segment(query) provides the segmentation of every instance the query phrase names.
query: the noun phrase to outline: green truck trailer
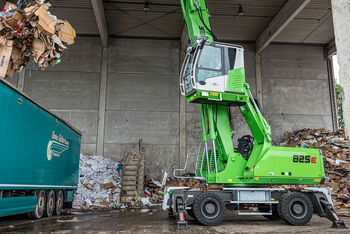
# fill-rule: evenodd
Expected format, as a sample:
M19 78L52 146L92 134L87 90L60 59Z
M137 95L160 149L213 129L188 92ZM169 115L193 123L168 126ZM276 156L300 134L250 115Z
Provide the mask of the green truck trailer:
M77 188L78 182L81 136L80 132L72 127L66 122L34 101L29 97L4 80L0 79L0 196L0 217L18 214L26 213L33 218L40 218L44 215L49 216L56 214L60 214L64 207L71 206L74 194Z

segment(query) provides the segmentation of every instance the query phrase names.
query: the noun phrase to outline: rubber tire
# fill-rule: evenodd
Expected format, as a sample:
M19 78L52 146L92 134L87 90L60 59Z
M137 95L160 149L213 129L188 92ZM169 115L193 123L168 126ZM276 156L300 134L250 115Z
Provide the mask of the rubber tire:
M62 212L63 207L64 203L64 195L62 190L58 190L56 193L56 202L54 212L55 215L60 215Z
M40 219L44 215L46 208L46 192L43 190L38 190L40 191L36 191L35 194L37 197L37 202L35 211L28 213L28 217L32 219ZM39 203L40 201L40 205Z
M226 211L226 206L223 200L217 195L213 193L204 193L199 196L196 199L193 205L193 212L196 220L202 224L206 226L213 226L217 225L221 223L225 215ZM201 209L205 202L210 201L210 200L216 202L218 206L218 215L213 219L209 219L205 217L202 213L202 209Z
M51 217L54 213L55 208L56 204L56 198L54 190L50 190L48 191L47 192L46 207L45 216L47 217Z
M292 225L297 226L302 226L307 224L311 219L313 215L313 206L311 201L308 196L302 193L298 192L289 192L282 195L282 196L280 201L278 210L281 217L284 221ZM291 213L290 207L291 203L296 200L303 201L306 209L306 213L304 217L299 219L295 218Z
M34 219L33 214L33 212L28 212L27 215L29 219Z
M172 208L169 208L168 213L168 217L171 219L175 219L175 216Z
M263 217L267 218L269 220L273 221L280 220L281 218L277 210L277 207L273 207L272 210L272 215L263 215ZM258 208L259 212L268 212L271 210L268 208Z
M192 218L196 220L196 218L194 214L193 207L192 205L191 210L187 210L187 214Z

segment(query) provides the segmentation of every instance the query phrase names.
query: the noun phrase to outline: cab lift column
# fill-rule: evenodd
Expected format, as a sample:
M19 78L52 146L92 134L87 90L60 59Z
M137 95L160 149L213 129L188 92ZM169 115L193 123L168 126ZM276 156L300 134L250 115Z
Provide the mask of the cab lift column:
M295 226L302 226L307 224L311 219L314 212L321 217L325 217L333 222L332 228L346 228L344 221L339 218L334 210L328 188L311 188L299 190L287 190L276 188L225 188L219 191L198 191L180 190L175 187L167 189L163 204L163 209L169 209L169 216L178 216L178 228L183 229L187 228L187 222L185 218L186 213L202 224L208 226L214 226L220 224L223 219L227 209L233 210L237 210L239 215L261 215L270 220L275 220L282 219L288 223ZM255 207L259 211L251 211L248 207Z

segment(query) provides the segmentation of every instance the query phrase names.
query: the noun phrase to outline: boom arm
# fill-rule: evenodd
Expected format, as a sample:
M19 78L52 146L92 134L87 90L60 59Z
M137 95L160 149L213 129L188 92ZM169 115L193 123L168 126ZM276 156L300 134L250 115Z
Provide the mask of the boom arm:
M189 36L190 41L194 42L197 39L207 39L207 41L212 42L216 40L215 36L212 31L209 20L210 16L207 9L205 0L181 0L181 4L184 18L188 28Z

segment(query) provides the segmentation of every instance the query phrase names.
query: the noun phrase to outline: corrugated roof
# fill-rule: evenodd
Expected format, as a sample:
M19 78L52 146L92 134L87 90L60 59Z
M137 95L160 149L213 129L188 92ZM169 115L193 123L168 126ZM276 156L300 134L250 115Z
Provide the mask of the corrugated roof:
M145 0L103 0L105 9L109 32L111 36L122 36L160 38L180 38L184 24L179 0L149 0L150 11L147 14L143 9ZM208 8L212 16L211 19L212 27L220 40L255 41L283 6L287 0L271 0L267 1L259 0L207 0ZM331 11L331 0L312 0L307 6L286 28L274 41L279 42L316 43L326 44L334 38L333 25ZM50 0L53 4L52 13L57 15L60 18L65 18L70 21L76 29L78 34L89 34L98 35L98 31L91 4L91 0ZM239 3L242 3L245 14L244 16L236 16Z
M292 22L282 31L274 41L277 42L309 43L327 44L334 39L333 18L332 20L331 4L330 0L312 0Z
M99 33L94 13L92 7L91 9L87 9L81 8L83 9L73 8L66 8L54 7L56 8L52 8L51 13L57 16L58 18L63 19L67 19L75 29L76 30L78 34L85 34L98 35Z

